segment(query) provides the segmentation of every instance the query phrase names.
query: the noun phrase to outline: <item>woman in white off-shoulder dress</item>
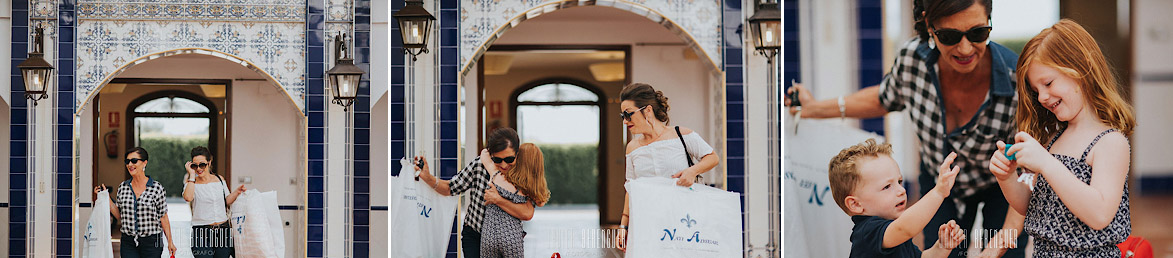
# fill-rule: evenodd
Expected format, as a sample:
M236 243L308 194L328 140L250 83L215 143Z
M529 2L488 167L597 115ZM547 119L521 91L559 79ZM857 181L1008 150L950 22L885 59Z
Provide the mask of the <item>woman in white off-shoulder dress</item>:
M667 98L648 84L636 83L624 87L621 93L621 116L624 124L633 137L626 147L626 181L644 177L677 178L677 185L685 187L691 186L699 175L711 170L718 165L719 159L711 146L695 132L685 127L667 125L669 121L668 113L669 107ZM626 193L620 228L619 249L626 251L626 231L629 221L629 202Z

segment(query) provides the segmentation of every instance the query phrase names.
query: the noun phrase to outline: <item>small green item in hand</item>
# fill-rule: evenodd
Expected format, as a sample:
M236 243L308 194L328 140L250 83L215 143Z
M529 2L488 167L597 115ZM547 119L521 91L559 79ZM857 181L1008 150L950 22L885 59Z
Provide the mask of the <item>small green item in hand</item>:
M1016 158L1016 153L1012 153L1014 154L1004 152L1004 154L1008 160L1014 161ZM1013 144L1006 144L1005 150L1007 151L1011 148Z

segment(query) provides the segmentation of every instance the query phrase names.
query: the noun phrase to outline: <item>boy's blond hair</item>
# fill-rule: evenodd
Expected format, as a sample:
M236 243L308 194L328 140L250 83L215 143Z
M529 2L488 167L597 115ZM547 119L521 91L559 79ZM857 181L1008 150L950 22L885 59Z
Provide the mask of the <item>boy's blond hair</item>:
M844 149L832 159L829 164L829 178L832 194L835 201L842 210L850 215L851 213L845 204L845 198L852 193L854 189L860 180L860 174L856 164L861 160L861 157L878 157L881 155L891 156L892 150L891 145L887 143L879 144L873 139L869 139L864 142Z

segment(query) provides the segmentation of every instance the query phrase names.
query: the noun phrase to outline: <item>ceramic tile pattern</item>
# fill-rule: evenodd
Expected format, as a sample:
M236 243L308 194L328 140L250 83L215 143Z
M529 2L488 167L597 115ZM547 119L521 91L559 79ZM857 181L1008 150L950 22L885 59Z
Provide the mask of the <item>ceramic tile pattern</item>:
M121 67L147 54L183 48L197 48L210 49L230 54L247 61L276 80L296 102L300 108L304 107L306 52L305 16L306 8L305 2L265 0L215 0L189 4L185 1L110 1L82 0L78 2L77 46L75 106L80 105L90 93ZM164 20L160 17L179 17Z
M551 1L531 0L510 1L488 0L460 0L460 63L465 64L477 55L482 43L492 38L497 29L512 22L516 18L537 7L545 5L564 3L571 5L587 5L612 6L645 16L655 22L662 23L663 17L677 26L702 48L714 64L721 64L723 59L721 27L722 23L721 1L711 0L647 0L617 1L609 0L585 2L555 0Z

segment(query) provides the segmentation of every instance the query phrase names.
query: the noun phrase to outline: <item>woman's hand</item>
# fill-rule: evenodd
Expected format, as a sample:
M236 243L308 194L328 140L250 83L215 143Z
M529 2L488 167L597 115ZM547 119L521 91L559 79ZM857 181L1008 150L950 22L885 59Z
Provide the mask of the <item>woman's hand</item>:
M173 258L177 250L177 248L173 242L174 241L168 240L168 250Z
M103 184L98 186L95 186L94 190L95 198L95 202L97 197L96 197L98 193L104 190L107 190L106 186Z
M672 175L671 178L678 178L676 184L680 186L689 187L695 183L696 176L691 173L685 173L689 169L685 169Z
M626 252L627 245L626 242L627 229L623 228L619 228L621 229L618 229L618 234L617 241L616 245L619 250L623 252Z
M792 87L788 90L786 95L788 96L797 90L799 102L804 103L813 103L816 101L813 96L808 90L803 87L801 83L792 82ZM787 97L783 97L785 106L790 107L788 112L792 115L798 112L798 108L792 106L791 100Z
M238 186L238 188L233 192L236 194L240 194L248 190L247 189L245 186L245 185L242 184Z
M1032 171L1042 173L1049 162L1053 162L1057 161L1048 150L1041 145L1034 137L1025 132L1020 132L1015 135L1016 143L1006 151L1015 155L1017 164Z
M504 200L499 193L495 185L490 183L490 187L484 191L484 195L485 205L491 205L504 202Z
M184 168L187 172L188 176L188 180L194 180L198 175L196 171L191 167L192 163L193 162L189 161L185 163Z
M1009 160L1006 156L1006 144L1002 141L997 141L997 151L992 156L989 163L989 169L992 174L994 174L998 181L1002 181L1011 179L1017 174L1016 170L1018 165L1016 155L1016 160Z

